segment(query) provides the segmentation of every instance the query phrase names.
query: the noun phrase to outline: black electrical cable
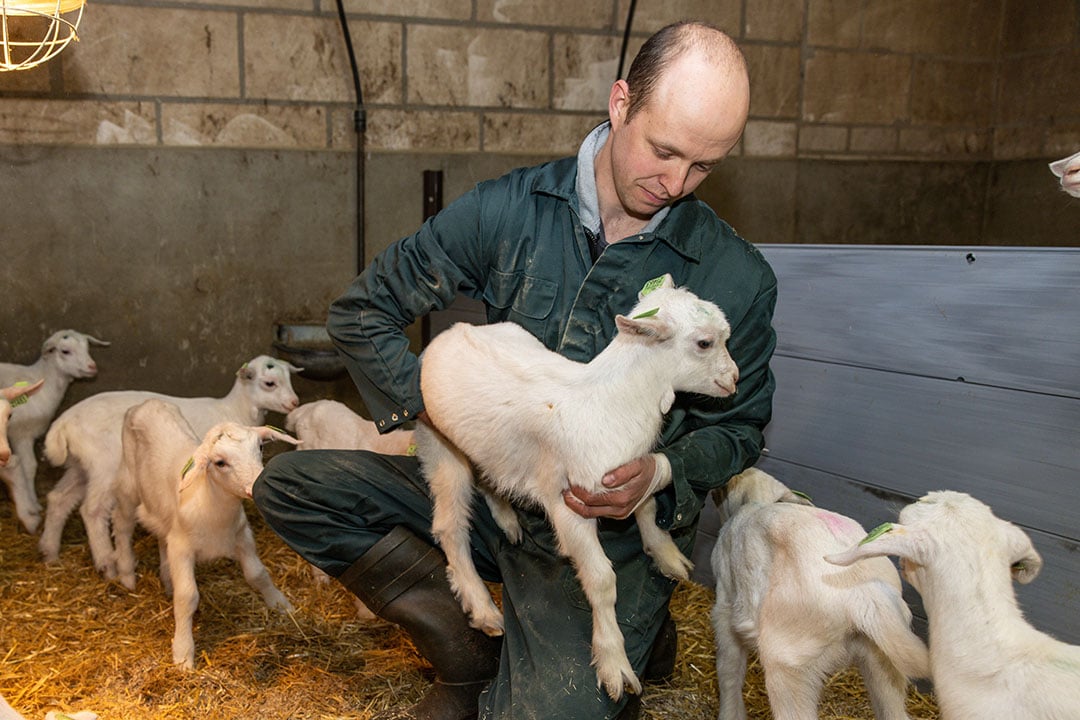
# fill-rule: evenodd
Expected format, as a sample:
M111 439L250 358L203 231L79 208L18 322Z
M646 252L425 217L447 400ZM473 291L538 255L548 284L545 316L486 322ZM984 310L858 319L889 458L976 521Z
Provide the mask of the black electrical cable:
M633 17L635 12L636 0L631 0L628 11L627 19L623 37L616 80L623 78L623 71L629 39L631 31Z
M364 166L366 122L366 113L363 102L361 81L350 32L342 0L336 0L338 15L344 37L351 69L356 101L353 117L356 136L356 230L357 274L366 267L366 253L364 233Z

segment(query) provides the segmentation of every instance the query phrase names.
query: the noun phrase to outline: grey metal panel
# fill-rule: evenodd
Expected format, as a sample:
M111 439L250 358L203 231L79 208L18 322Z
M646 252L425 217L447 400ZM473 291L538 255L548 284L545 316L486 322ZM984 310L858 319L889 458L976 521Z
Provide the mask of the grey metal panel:
M776 245L759 246L778 276L779 294L774 324L778 334L778 353L945 378L963 377L969 382L1080 396L1080 249L949 248Z
M930 490L949 489L968 492L1011 521L1076 540L1080 537L1080 400L778 356L772 364L777 380L773 420L765 431L771 457L850 478L903 495L918 497Z

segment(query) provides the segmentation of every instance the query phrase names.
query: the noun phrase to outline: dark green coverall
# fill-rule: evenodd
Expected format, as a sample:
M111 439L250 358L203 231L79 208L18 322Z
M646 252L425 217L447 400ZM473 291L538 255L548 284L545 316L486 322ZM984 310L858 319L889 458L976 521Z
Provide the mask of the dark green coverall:
M771 322L776 296L776 276L758 251L691 195L676 202L654 232L619 239L592 262L575 190L578 158L567 158L483 182L378 256L331 307L328 327L375 422L385 431L414 419L422 409L418 360L410 351L404 328L431 310L446 308L459 292L484 302L489 322L512 321L525 327L549 348L573 360L587 362L608 344L615 332L614 316L631 310L644 283L663 274L723 309L733 329L728 348L740 370L737 396L721 399L680 394L666 418L658 448L670 460L674 482L658 494L658 521L689 556L700 511L708 493L757 460L763 446L763 430L770 417L774 383L768 364L776 341ZM599 689L590 662L591 612L571 565L556 553L553 534L544 517L533 510L518 508L525 539L516 547L505 540L482 501L475 502L473 544L476 565L485 579L502 583L506 630L497 678L480 699L480 718L613 718L622 706ZM430 541L431 501L416 458L380 456L361 451L305 451L276 455L255 485L255 501L267 520L300 555L335 578L397 524ZM631 663L640 674L663 619L675 583L661 576L644 553L633 518L599 521L601 541L617 572L617 611Z

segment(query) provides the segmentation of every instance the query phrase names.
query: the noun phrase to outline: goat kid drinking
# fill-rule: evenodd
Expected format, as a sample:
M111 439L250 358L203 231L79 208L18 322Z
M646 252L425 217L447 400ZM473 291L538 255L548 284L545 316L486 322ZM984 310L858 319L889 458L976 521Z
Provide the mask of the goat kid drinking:
M473 565L469 545L469 512L476 484L469 461L478 469L480 486L497 522L512 542L520 541L522 532L510 500L542 507L553 528L560 553L571 560L592 610L592 655L598 681L612 698L619 699L627 686L636 693L642 689L629 661L616 617L616 576L598 538L597 521L576 515L564 502L563 491L572 485L600 493L603 474L651 451L677 391L724 397L735 394L738 370L726 348L731 328L719 307L675 286L669 274L648 284L629 316L616 316L617 334L606 348L588 363L575 362L551 351L519 325L507 322L477 327L458 323L434 338L421 362L421 390L432 427L419 423L416 434L418 453L434 499L432 532L447 556L449 580L473 626L490 635L501 635L504 620ZM668 534L655 525L656 502L650 494L634 513L646 551L664 575L686 580L691 565Z

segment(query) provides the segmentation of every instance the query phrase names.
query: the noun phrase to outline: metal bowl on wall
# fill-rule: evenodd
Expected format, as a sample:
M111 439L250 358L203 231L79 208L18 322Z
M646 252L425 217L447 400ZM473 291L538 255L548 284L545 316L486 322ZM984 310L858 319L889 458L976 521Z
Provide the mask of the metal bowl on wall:
M278 323L275 330L276 340L272 343L276 356L304 369L298 374L305 379L320 381L330 381L342 377L346 372L343 361L322 324Z

